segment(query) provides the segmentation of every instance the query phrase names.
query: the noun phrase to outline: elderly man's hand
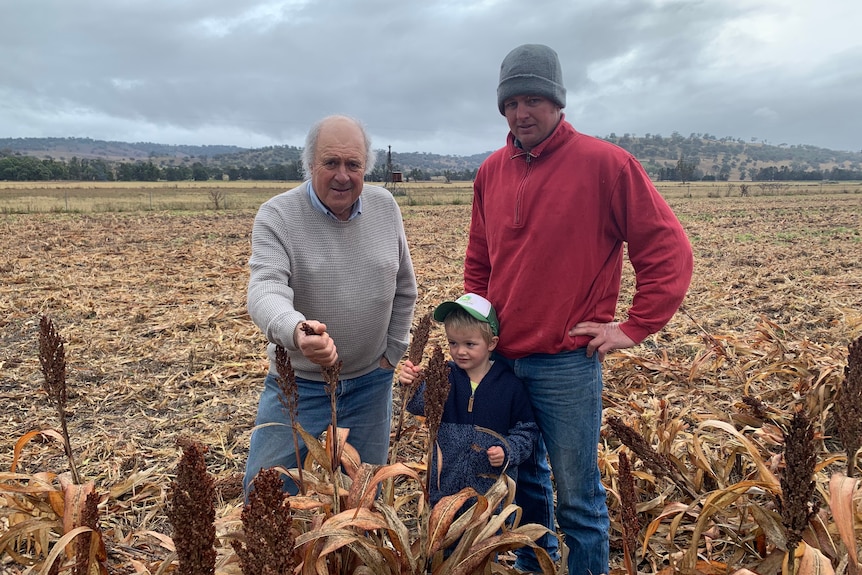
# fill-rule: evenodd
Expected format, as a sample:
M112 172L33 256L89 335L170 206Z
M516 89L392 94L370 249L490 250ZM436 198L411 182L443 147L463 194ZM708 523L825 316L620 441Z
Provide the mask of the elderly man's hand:
M333 340L326 331L326 325L316 320L307 320L298 324L295 329L294 340L301 353L312 362L323 367L331 366L338 360L337 350Z

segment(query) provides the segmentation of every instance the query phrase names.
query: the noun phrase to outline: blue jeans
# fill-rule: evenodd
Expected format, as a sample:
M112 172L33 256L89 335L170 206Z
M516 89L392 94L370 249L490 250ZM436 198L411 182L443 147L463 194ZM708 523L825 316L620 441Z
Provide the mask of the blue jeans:
M347 442L357 449L363 462L374 464L386 464L388 455L392 406L393 370L378 368L367 374L356 378L342 380L338 382L336 409L338 427L351 428ZM261 469L282 466L287 469L298 467L289 415L278 397L282 395L274 375L267 374L259 403L255 426L270 423L278 424L257 428L252 434L243 485L247 496L254 478ZM297 377L298 399L298 422L311 436L318 437L331 423L331 404L325 383ZM285 491L296 494L299 487L285 477ZM304 460L307 450L300 436L300 461Z
M554 531L553 491L547 457L554 472L557 494L556 518L569 550L568 575L609 573L609 520L606 497L597 462L597 453L602 413L602 375L597 353L588 359L583 349L551 355L537 354L514 360L501 357L526 384L542 439L532 457L519 466L515 501L523 510L522 523L538 523ZM539 571L535 555L529 548L522 548L515 551L518 558L515 567L525 571ZM538 542L555 560L560 556L556 538L549 537Z

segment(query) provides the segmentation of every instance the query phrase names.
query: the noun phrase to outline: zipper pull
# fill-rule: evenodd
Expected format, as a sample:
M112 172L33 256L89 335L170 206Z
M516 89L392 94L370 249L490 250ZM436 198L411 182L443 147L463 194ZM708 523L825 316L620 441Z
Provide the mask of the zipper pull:
M469 397L468 405L467 409L468 413L472 413L473 409L474 399L474 394L471 394L470 399Z

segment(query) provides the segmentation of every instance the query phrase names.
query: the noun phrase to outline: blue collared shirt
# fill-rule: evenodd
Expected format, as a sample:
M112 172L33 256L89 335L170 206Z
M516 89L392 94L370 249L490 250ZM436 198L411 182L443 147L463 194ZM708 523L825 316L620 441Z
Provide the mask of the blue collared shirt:
M308 184L308 191L311 202L314 208L334 219L340 221L320 200L313 189L312 183L309 179ZM353 205L351 211L348 221L351 220L361 213L362 209L362 199L360 194L360 196Z

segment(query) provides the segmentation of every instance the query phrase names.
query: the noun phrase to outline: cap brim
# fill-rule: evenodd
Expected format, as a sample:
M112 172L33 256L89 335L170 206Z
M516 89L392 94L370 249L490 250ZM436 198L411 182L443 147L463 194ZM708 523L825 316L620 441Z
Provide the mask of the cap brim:
M453 310L457 308L463 308L457 303L453 301L442 302L434 311L433 314L434 319L439 322L443 322L448 314Z

